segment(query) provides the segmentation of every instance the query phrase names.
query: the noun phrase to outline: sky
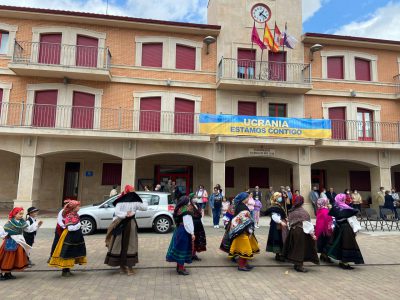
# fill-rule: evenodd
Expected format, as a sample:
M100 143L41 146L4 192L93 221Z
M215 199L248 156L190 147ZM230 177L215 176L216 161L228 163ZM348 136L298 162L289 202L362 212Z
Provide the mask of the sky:
M303 0L303 31L308 32L336 34L395 40L400 40L400 0ZM159 0L155 1L147 0L109 0L108 9L108 14L155 19L200 23L206 23L207 4L209 0ZM17 0L0 0L1 5L13 5L29 7L45 8L89 12L106 14L107 6L107 0ZM288 1L288 3L293 0L275 0L279 1ZM233 1L244 1L242 0L229 0Z

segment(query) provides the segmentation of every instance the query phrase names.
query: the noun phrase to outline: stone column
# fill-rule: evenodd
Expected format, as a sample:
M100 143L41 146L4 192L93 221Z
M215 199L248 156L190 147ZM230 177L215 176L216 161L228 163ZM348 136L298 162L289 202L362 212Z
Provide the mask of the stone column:
M372 203L372 207L378 209L379 205L376 200L376 195L380 188L380 187L384 187L386 191L392 188L391 178L390 157L390 153L386 151L381 151L378 153L379 157L379 166L373 167L370 168L371 190Z
M225 191L225 148L223 144L214 144L213 153L213 160L211 163L211 183L210 192L211 194L213 188L216 184L220 184L222 189Z
M313 206L312 205L309 198L309 194L311 190L311 169L310 152L310 148L300 148L298 153L299 155L299 160L298 164L293 165L293 190L299 189L300 193L304 198L304 208L309 212L311 216L314 216Z
M134 185L137 190L136 184L137 186L136 177L136 142L134 141L125 141L123 147L122 167L121 182L121 192L127 184Z

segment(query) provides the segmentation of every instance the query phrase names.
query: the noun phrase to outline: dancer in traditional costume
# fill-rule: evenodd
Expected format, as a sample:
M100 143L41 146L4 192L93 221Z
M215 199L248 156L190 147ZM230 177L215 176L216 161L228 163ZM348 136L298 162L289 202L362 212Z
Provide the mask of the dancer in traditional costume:
M220 245L220 249L228 254L230 249L231 241L229 237L230 225L233 218L235 214L235 208L234 201L231 202L223 218L224 228L225 226L225 231ZM236 262L235 258L232 258L232 261L236 263Z
M119 265L121 274L134 275L133 267L138 263L138 242L137 223L135 217L136 211L140 210L144 211L148 209L148 204L143 202L139 195L134 192L134 187L130 185L126 185L121 195L113 203L115 207L115 216L111 225L109 226L106 237L106 246L108 250L105 260L105 264L114 267Z
M27 224L30 225L36 222L39 211L40 210L34 207L30 207L27 211L26 220ZM23 233L26 243L32 247L33 247L34 242L37 232L37 230L36 230L32 232L25 232ZM30 259L29 260L29 267L35 266L34 265Z
M271 216L271 220L266 249L267 252L275 253L275 259L278 261L284 261L283 255L282 255L284 243L286 239L288 231L287 224L287 217L284 208L284 201L281 193L275 192L271 198L271 207L267 209L266 214L267 216Z
M52 256L57 245L61 235L63 231L66 227L64 223L63 210L64 209L61 209L58 214L57 217L57 222L54 235L53 241L49 258L47 262L48 263L49 263Z
M293 203L293 208L289 211L288 218L290 229L287 239L284 245L284 249L283 253L286 260L291 261L294 265L294 269L299 272L307 272L303 266L303 262L311 262L315 264L319 264L319 261L316 248L316 237L314 233L314 228L309 213L303 208L304 200L303 196L298 196Z
M57 244L48 264L48 266L62 268L62 277L69 277L73 274L69 271L76 264L82 265L87 263L85 241L82 233L80 219L78 213L80 206L80 202L75 200L64 200L65 205L62 214L65 227L60 236Z
M175 208L174 212L174 216L176 227L173 234L166 256L166 261L171 262L177 263L176 270L179 275L189 275L189 272L185 269L184 264L187 263L192 263L193 245L195 240L195 236L193 220L193 213L194 207L190 203L190 198L186 196L182 196L179 200Z
M354 209L345 203L346 199L346 194L340 194L335 197L335 202L329 213L329 215L335 218L335 225L332 242L329 244L328 256L336 260L340 260L339 266L344 269L354 269L349 263L352 262L356 264L364 264L364 260L356 240L356 233L361 227L356 218L358 210Z
M234 200L235 204L235 215L231 222L229 232L229 238L231 242L230 246L229 255L230 258L237 258L238 266L238 271L249 271L253 268L248 265L248 260L253 259L255 253L259 253L259 249L258 242L254 234L254 221L251 216L249 209L246 205L249 199L249 193L243 192L236 196Z
M194 227L195 240L194 243L192 259L194 261L201 261L201 260L197 255L197 253L203 252L207 250L206 247L207 242L206 241L206 235L202 221L202 215L201 210L193 200L194 195L196 194L192 193L189 195L190 201L190 205L194 206L193 207L193 215L192 215Z
M32 247L27 244L23 236L23 232L32 232L38 229L42 225L42 221L37 221L30 225L27 224L25 220L23 220L24 212L23 207L15 207L9 214L9 220L4 227L4 232L0 235L5 238L0 250L0 270L5 273L3 277L5 280L17 278L10 273L13 271L23 271L28 265L28 260Z
M0 224L0 239L5 239L7 237L8 233L7 232L6 233L4 229ZM3 275L4 274L0 273L0 281L6 280Z
M315 233L317 239L317 249L320 254L320 260L325 262L332 263L331 259L327 256L328 246L330 240L332 236L333 230L333 220L329 213L329 207L328 209L329 202L329 198L318 198L317 203L316 228Z

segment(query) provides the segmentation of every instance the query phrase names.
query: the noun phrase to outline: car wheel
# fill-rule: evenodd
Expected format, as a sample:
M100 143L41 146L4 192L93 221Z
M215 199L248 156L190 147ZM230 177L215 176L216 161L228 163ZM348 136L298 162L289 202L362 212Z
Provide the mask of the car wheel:
M169 217L165 216L160 216L155 219L153 227L156 232L161 234L168 233L171 229L172 225L172 221Z
M96 230L96 224L94 219L93 218L84 216L83 218L82 216L80 220L81 224L81 228L83 235L89 235L93 234Z

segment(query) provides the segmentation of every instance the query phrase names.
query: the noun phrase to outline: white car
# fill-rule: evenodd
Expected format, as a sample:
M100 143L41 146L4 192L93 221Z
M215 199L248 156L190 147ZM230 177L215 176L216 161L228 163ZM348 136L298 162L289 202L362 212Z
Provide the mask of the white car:
M147 203L148 207L147 211L137 211L135 217L139 228L153 228L158 233L166 233L170 231L174 223L173 218L173 213L175 206L170 193L152 192L146 192L138 191L137 193L143 201ZM101 203L81 207L78 213L81 219L82 231L84 235L88 235L92 234L99 229L107 229L112 222L115 210L113 202L120 195L116 195Z

